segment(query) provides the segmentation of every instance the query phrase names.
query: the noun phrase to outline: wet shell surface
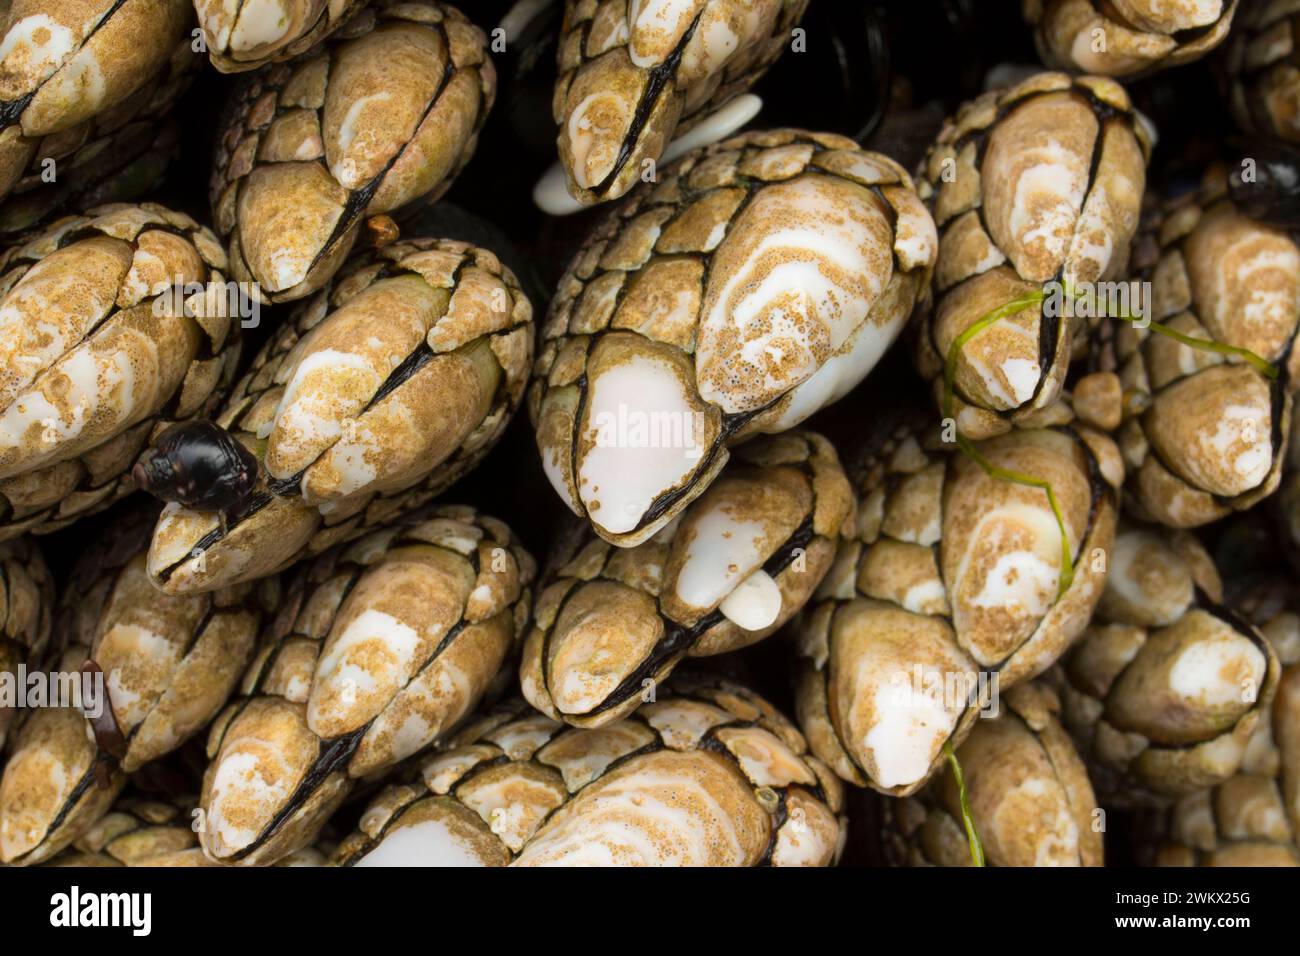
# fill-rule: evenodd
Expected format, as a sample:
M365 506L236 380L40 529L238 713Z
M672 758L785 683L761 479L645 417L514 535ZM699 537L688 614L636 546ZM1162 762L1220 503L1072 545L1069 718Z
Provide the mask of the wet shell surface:
M145 568L145 554L156 509L144 508L129 512L88 547L60 597L54 637L61 656L50 664L58 673L76 678L85 694L86 683L79 672L89 661L101 677L106 700L81 699L86 706L103 713L91 720L72 707L35 709L24 723L0 782L0 862L39 863L77 839L105 812L130 772L172 751L205 728L224 706L252 656L260 623L277 604L278 588L274 578L210 593L175 596L160 595L150 584Z
M1137 231L1153 135L1118 83L1103 77L1039 73L1006 90L991 92L963 105L928 152L918 190L933 213L940 234L932 297L916 335L916 365L933 388L939 407L945 407L945 369L955 348L951 410L962 433L975 440L1001 433L1050 407L1059 398L1070 363L1072 341L1083 320L1058 297L1028 304L961 340L962 335L995 312L1049 288L1081 292L1100 282L1126 277L1131 239Z
M1291 607L1261 624L1282 665L1276 696L1251 736L1239 772L1211 788L1203 789L1179 798L1169 809L1154 817L1138 856L1142 862L1165 866L1300 866L1300 619ZM1295 589L1289 580L1284 585L1289 594Z
M1060 704L1051 690L1039 681L1015 687L999 701L999 714L980 720L956 753L969 787L968 798L973 822L990 866L1103 866L1103 837L1097 814L1097 805L1087 770L1058 719ZM885 802L885 848L897 865L969 866L972 862L956 781L950 767L917 796Z
M254 69L267 63L286 60L308 51L312 46L344 26L362 6L362 0L193 0L210 61L220 72L233 73Z
M807 0L566 0L558 57L560 75L554 91L553 111L559 130L557 145L571 195L585 204L617 199L642 180L674 137L683 133L754 84L792 42L792 31L807 7Z
M830 442L811 432L796 431L758 438L740 447L718 480L673 521L645 543L629 549L613 547L584 526L552 560L552 567L539 592L532 629L525 643L520 673L523 696L543 713L576 726L601 727L620 719L654 696L653 690L686 656L707 656L738 650L772 634L802 607L831 566L840 533L854 506L851 489Z
M559 283L543 332L528 400L546 475L565 502L606 540L625 547L648 540L709 486L728 459L728 448L757 433L781 432L844 395L867 374L898 334L927 283L936 252L934 225L899 165L840 136L785 130L744 134L690 154L631 195L590 237Z
M436 753L418 760L408 781L390 785L367 807L358 831L341 843L333 862L346 866L754 866L826 866L837 860L844 835L842 784L811 754L796 727L753 692L729 682L675 675L657 699L626 718L598 729L573 729L530 710L521 700L485 712Z
M1062 594L1062 533L1044 491L992 477L952 446L931 442L923 432L903 425L886 435L868 461L859 488L857 527L846 535L830 571L796 623L797 649L796 696L799 722L814 752L844 779L897 797L915 793L938 768L945 743L961 744L995 686L1001 693L1047 669L1082 631L1103 589L1105 552L1111 547L1116 517L1116 488L1103 477L1117 453L1105 435L1062 429L1019 429L976 446L991 465L1049 482L1059 503L1074 573Z
M436 740L475 708L508 671L527 622L535 564L504 525L467 507L437 506L425 516L371 534L303 565L292 577L278 617L263 634L259 650L243 681L240 697L212 724L201 801L206 823L200 840L209 858L222 863L267 864L307 845L359 778L384 771Z
M354 260L340 278L297 308L258 355L216 419L258 457L261 475L250 500L237 514L227 516L168 504L160 519L150 552L149 571L156 585L168 593L202 590L256 578L366 531L426 503L476 465L498 439L523 396L532 357L532 311L514 276L491 252L459 242L417 239L397 242Z
M27 537L0 543L0 681L16 680L19 666L24 666L29 670L40 667L49 650L55 599L54 580L36 543ZM0 755L2 755L9 730L22 715L17 708L0 703Z
M1191 62L1204 56L1224 41L1232 24L1238 0L1022 0L1025 19L1035 27L1035 41L1043 61L1054 67L1125 78Z
M189 0L13 0L0 9L0 200L9 195L28 174L41 175L44 159L68 156L68 148L100 126L114 122L101 114L114 110L130 113L132 97L162 73L183 43L188 48L186 33L191 17Z
M1127 525L1121 529L1110 552L1106 586L1092 623L1062 662L1060 670L1064 720L1089 764L1095 787L1108 806L1152 806L1218 784L1239 771L1249 749L1252 735L1271 705L1278 680L1278 660L1266 638L1244 618L1222 606L1222 583L1208 554L1189 533L1156 527Z
M81 216L63 218L0 255L0 539L28 531L47 533L104 508L134 489L130 469L153 438L170 424L209 413L230 383L239 354L238 320L203 297L188 295L191 284L215 292L225 280L226 256L212 233L186 216L149 203L98 207Z
M1276 137L1292 142L1300 142L1300 70L1296 57L1298 29L1300 25L1300 4L1292 0L1273 0L1245 5L1238 15L1237 24L1228 43L1224 66L1229 78L1229 102L1234 120L1241 128L1257 134Z
M211 199L217 232L229 243L230 265L237 280L257 283L260 294L271 303L299 299L322 287L344 262L368 219L384 214L396 215L441 195L473 153L479 131L493 102L496 81L483 33L454 8L429 0L380 0L311 53L290 64L271 65L248 77L238 89L220 132L211 183Z
M1133 270L1151 289L1151 319L1187 337L1250 351L1268 363L1276 374L1272 379L1247 362L1204 348L1194 348L1130 323L1102 322L1093 332L1093 365L1118 373L1123 393L1123 422L1116 434L1129 473L1129 490L1139 508L1134 515L1179 528L1197 527L1253 505L1277 489L1284 462L1300 351L1293 346L1300 331L1300 247L1292 234L1242 215L1227 196L1224 169L1210 168L1198 193L1186 195L1152 212L1134 249Z

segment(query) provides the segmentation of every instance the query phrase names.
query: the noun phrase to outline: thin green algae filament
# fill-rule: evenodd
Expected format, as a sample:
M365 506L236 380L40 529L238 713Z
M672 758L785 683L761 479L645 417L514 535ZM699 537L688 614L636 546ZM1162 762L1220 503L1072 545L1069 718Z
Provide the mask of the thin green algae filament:
M984 850L974 822L964 775L950 740L944 743L943 753L951 768L958 790L961 814L970 849L973 867L986 867Z
M1075 568L1062 511L1051 484L1045 480L995 466L957 429L955 433L958 448L988 475L996 479L1044 490L1061 535L1062 570L1058 582L1057 599L1061 598L1073 582ZM976 336L992 325L1031 306L1040 305L1048 296L1046 289L1040 289L1012 300L987 313L960 333L953 341L945 363L944 378L943 415L956 425L953 407L956 364L961 349ZM1186 346L1242 359L1269 379L1277 379L1278 371L1270 362L1249 350L1210 340L1192 337L1157 322L1151 322L1146 326L1154 332L1172 339ZM1090 293L1074 290L1068 283L1062 283L1065 293L1075 300L1086 298ZM1125 313L1107 317L1129 322L1138 322L1134 316Z

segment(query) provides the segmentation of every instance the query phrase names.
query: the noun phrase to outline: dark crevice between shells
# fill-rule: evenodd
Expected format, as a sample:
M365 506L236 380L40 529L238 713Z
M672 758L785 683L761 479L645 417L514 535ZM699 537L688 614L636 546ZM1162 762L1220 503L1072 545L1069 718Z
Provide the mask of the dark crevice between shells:
M676 46L663 63L651 69L628 130L623 139L613 169L590 191L599 196L603 196L610 190L631 157L644 128L660 97L668 86L668 95L672 95L673 91L670 85L686 47L694 35L703 12L703 8L696 15Z

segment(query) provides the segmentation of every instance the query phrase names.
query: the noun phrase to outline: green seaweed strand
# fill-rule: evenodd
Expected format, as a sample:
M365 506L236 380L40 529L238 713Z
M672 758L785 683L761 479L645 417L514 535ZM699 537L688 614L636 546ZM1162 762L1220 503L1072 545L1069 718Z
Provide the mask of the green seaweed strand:
M955 435L959 449L988 475L996 479L1044 490L1062 537L1062 571L1058 583L1058 601L1073 582L1075 568L1062 511L1051 484L1045 480L994 466L958 430ZM943 409L944 417L957 423L953 412L956 365L961 349L975 337L994 324L1046 300L1048 293L1042 289L1022 295L987 313L960 333L953 341L945 361ZM1157 322L1150 322L1146 327L1152 331L1192 348L1238 358L1246 362L1270 380L1275 380L1279 373L1275 365L1248 349L1186 335ZM1067 283L1062 283L1063 290L1074 300L1086 298L1088 293L1076 291ZM1133 323L1139 320L1125 313L1106 317Z
M986 867L984 849L976 828L967 790L964 774L950 740L944 743L943 753L951 768L958 790L962 820L969 844L973 867Z

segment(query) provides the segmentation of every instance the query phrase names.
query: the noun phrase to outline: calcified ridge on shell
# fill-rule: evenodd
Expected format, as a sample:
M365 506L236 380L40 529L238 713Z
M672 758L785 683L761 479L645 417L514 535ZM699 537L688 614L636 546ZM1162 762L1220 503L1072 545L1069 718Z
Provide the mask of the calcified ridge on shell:
M1071 77L1061 73L1040 73L1006 90L990 92L966 104L945 125L927 155L918 191L933 213L940 237L931 307L926 310L916 338L916 361L921 374L930 382L940 408L945 406L944 370L957 337L987 315L1053 283L1078 291L1097 281L1122 278L1139 217L1153 135L1117 82L1101 77ZM962 433L976 440L1004 432L1016 424L1029 426L1058 400L1069 368L1072 342L1081 322L1048 300L1027 306L981 330L959 348L955 365L951 410Z
M1276 695L1250 737L1239 772L1209 789L1202 789L1178 799L1169 809L1147 815L1136 853L1141 863L1168 866L1300 866L1300 620L1295 610L1293 581L1283 579L1269 583L1287 597L1281 610L1256 619L1283 665Z
M860 484L856 529L847 530L833 566L796 625L798 660L796 682L798 719L813 751L844 779L897 797L916 792L940 765L944 743L961 744L993 686L1002 693L1048 668L1083 629L1101 592L1105 565L1096 559L1111 547L1116 516L1116 488L1103 477L1118 454L1104 434L1066 429L1018 430L979 444L978 451L995 466L1049 481L1060 504L1075 574L1060 596L1062 533L1043 491L987 476L973 460L905 425L887 434L869 458Z
M553 96L553 114L559 126L558 149L570 193L584 205L619 198L645 177L647 166L658 160L670 141L752 86L793 41L792 31L807 7L807 0L566 0L558 57L560 75Z
M1300 142L1300 70L1296 57L1298 29L1300 25L1300 4L1292 0L1249 4L1238 14L1237 25L1227 46L1225 69L1229 79L1228 96L1233 117L1239 126L1256 134L1275 136L1291 142Z
M532 357L532 309L512 273L489 251L459 242L419 239L396 242L353 261L343 275L296 310L254 360L216 420L256 455L261 465L258 486L239 514L226 517L169 505L161 516L150 551L149 570L157 586L169 593L202 590L262 576L420 507L476 465L500 436L522 399Z
M771 635L800 609L829 569L842 527L853 508L852 492L832 446L818 434L796 431L754 440L740 447L720 477L676 519L648 541L631 549L616 548L582 526L553 557L534 610L534 624L524 646L520 672L522 693L531 704L554 719L585 727L604 726L629 714L686 656L708 656L737 650Z
M1248 363L1204 348L1193 348L1129 323L1101 322L1093 329L1092 366L1118 374L1123 394L1123 423L1115 435L1126 462L1135 515L1179 528L1197 527L1253 505L1277 489L1285 456L1300 352L1293 347L1300 330L1300 247L1289 233L1243 216L1227 196L1227 173L1217 165L1208 170L1200 190L1152 210L1134 247L1133 273L1151 285L1150 318L1181 334L1250 351L1273 366L1278 374L1272 380Z
M1203 56L1223 42L1232 24L1238 0L1021 0L1026 20L1036 28L1035 39L1042 60L1055 67L1125 78L1191 62Z
M0 674L16 675L19 666L39 667L49 652L55 594L54 581L35 542L28 537L0 543ZM21 714L14 708L0 704L0 754L3 754L8 733Z
M223 0L193 0L211 63L221 72L232 73L254 69L267 63L288 60L311 49L314 45L344 26L363 5L362 0Z
M61 595L53 636L58 655L48 665L61 673L76 674L88 660L96 665L108 700L99 702L104 717L92 721L70 706L32 709L18 735L0 781L0 862L29 863L44 861L79 838L106 811L132 771L172 751L205 728L224 706L251 658L260 623L278 603L278 584L275 577L210 593L175 596L160 595L149 582L144 559L157 508L131 510L88 546Z
M927 283L936 248L934 226L901 167L881 154L865 152L845 137L785 130L744 134L688 155L630 196L590 237L558 284L540 344L528 402L546 474L572 511L589 519L599 536L620 546L637 545L654 535L707 487L726 463L729 447L753 435L787 430L858 385L898 334Z
M956 754L968 784L968 796L972 817L990 866L1103 866L1103 832L1096 824L1096 801L1086 768L1058 719L1060 704L1053 692L1040 681L1017 686L1000 700L1000 716L979 720ZM959 791L950 767L917 796L885 801L885 847L895 865L970 866L971 852L963 821Z
M85 139L121 123L153 93L172 94L148 88L169 65L184 72L177 59L188 51L186 32L191 17L189 0L12 0L0 8L0 200L9 195L24 179L39 178L46 158L63 159Z
M134 489L130 468L155 436L174 422L207 414L232 380L239 355L238 325L225 310L209 306L201 295L182 301L172 287L198 284L212 293L224 282L225 255L214 235L185 215L149 204L101 206L82 216L64 218L6 250L0 260L0 539L26 531L48 533L106 507Z
M402 213L439 198L469 159L494 98L496 80L483 33L454 8L428 0L380 0L311 53L292 63L269 66L243 81L219 132L210 190L216 230L227 241L235 279L258 283L258 293L273 303L299 299L322 287L342 264L371 216Z
M842 784L808 751L802 734L767 702L740 685L676 674L656 699L620 721L598 729L574 729L531 711L521 700L485 712L433 755L417 759L408 778L383 790L363 814L359 830L341 843L334 862L342 865L619 866L825 866L837 860L844 836Z
M1121 529L1110 552L1106 586L1093 621L1061 663L1059 678L1065 722L1088 761L1095 785L1108 806L1151 806L1217 784L1237 772L1247 754L1252 734L1270 707L1278 680L1278 662L1267 639L1246 620L1222 606L1222 583L1210 557L1190 533L1129 524Z
M292 577L278 618L263 634L259 650L244 679L240 697L212 724L201 803L206 823L201 838L206 855L219 862L265 865L307 845L359 778L381 772L427 746L473 710L503 676L526 626L535 565L505 525L462 505L434 507L425 517L372 533L303 565Z

